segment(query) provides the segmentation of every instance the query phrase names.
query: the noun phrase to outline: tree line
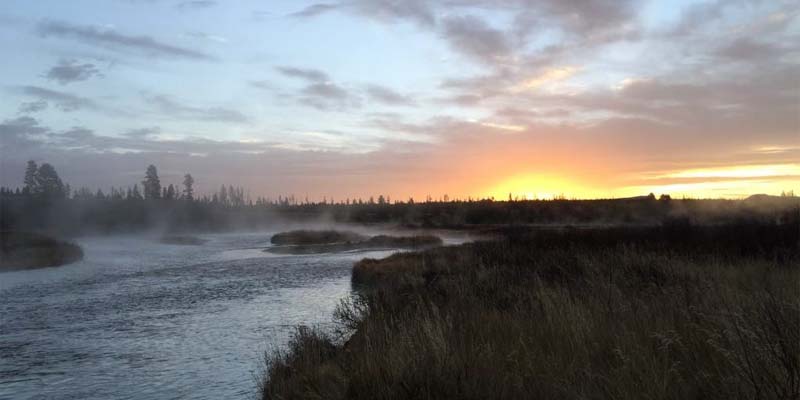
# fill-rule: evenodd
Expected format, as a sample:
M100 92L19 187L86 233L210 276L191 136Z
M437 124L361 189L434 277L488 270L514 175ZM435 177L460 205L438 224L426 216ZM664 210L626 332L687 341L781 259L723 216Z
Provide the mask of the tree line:
M0 196L8 197L17 196L54 200L74 199L79 200L166 200L198 201L236 207L247 206L289 206L312 205L370 205L413 204L417 202L413 197L401 201L384 195L370 196L366 199L346 197L337 201L332 197L325 196L320 200L310 200L307 195L303 200L294 195L280 195L275 199L259 196L254 201L243 187L222 184L217 191L196 198L194 186L196 181L190 173L186 173L180 186L172 184L162 185L156 166L151 164L146 168L142 182L126 187L112 187L105 192L101 189L93 190L87 187L72 189L70 184L63 182L54 167L48 163L44 163L39 166L34 160L28 161L22 186L15 189L7 187L0 187ZM450 197L445 194L437 199L430 195L426 196L424 202L465 202L479 201L470 197L465 200Z
M459 228L478 225L559 224L634 224L645 225L691 221L713 222L733 218L784 218L787 210L800 216L800 198L787 194L756 201L671 199L665 195L659 199L652 195L623 199L589 200L527 200L461 199L444 196L436 200L429 196L418 202L412 198L402 201L381 195L365 199L355 198L311 200L290 195L271 199L263 197L252 198L245 188L222 184L218 190L197 195L195 179L187 172L181 185L163 184L155 165L150 165L145 169L142 181L126 188L112 188L106 192L84 188L74 190L60 178L54 167L47 162L39 165L30 160L25 171L23 186L15 188L0 187L0 230L45 231L49 230L72 234L88 232L131 232L157 228L178 231L210 231L269 228L277 221L288 222L317 221L375 224L386 223L410 227Z

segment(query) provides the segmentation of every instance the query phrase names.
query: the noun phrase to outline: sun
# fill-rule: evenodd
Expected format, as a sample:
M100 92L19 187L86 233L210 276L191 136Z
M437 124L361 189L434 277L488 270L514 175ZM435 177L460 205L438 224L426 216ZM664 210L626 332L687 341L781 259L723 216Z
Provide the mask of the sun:
M482 191L483 197L492 197L499 200L511 199L538 200L549 200L559 198L591 198L602 197L599 191L575 181L558 175L542 174L519 174L504 179Z

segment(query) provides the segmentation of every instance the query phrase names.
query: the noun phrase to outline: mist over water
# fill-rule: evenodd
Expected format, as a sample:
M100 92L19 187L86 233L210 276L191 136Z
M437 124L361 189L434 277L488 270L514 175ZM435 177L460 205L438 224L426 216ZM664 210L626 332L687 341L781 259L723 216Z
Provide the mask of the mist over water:
M0 274L0 399L60 398L64 399L147 398L191 398L195 399L252 398L255 393L255 376L261 369L264 349L284 345L297 324L331 326L333 310L340 300L349 295L352 262L362 258L387 256L392 251L293 256L264 254L272 232L200 235L209 242L201 246L160 245L153 237L131 236L78 238L86 254L83 261L62 267Z

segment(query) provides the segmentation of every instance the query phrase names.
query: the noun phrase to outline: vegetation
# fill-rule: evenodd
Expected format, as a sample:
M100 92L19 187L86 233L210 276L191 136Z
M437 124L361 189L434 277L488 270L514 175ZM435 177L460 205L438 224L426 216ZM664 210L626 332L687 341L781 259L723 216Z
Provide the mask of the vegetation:
M355 232L330 230L293 230L295 231L284 232L273 235L271 239L271 243L277 245L307 245L334 244L358 242L364 241L368 238Z
M80 247L74 244L54 239L40 234L2 231L0 235L0 271L9 271L58 266L74 262L83 258L83 253Z
M280 254L310 254L362 250L387 249L422 249L440 245L444 242L439 237L431 235L417 235L401 237L384 235L368 237L352 232L346 232L330 230L321 231L297 230L277 234L272 237L271 242L279 246L268 247L265 251Z
M394 255L381 260L364 260L354 265L353 280L360 294L340 306L336 314L339 327L334 333L299 327L288 350L268 354L262 396L266 399L350 398L355 399L511 399L534 398L573 399L798 399L800 388L800 211L796 210L772 221L744 221L731 225L699 226L681 221L658 227L571 229L499 228L496 240Z
M742 219L770 219L776 211L786 211L800 206L800 198L790 191L781 196L757 196L744 200L700 200L650 196L622 199L590 200L519 200L497 201L493 198L477 199L451 199L445 195L437 201L429 196L423 203L410 198L401 202L382 196L366 199L324 199L320 202L300 201L294 195L252 199L244 188L224 185L214 192L206 190L204 196L197 195L195 179L188 173L183 177L182 188L172 184L163 184L156 167L151 165L146 168L141 184L126 187L113 187L105 191L82 188L75 190L62 182L54 167L46 163L39 166L30 160L24 178L24 186L20 188L0 188L0 229L19 231L47 231L70 235L91 232L129 232L165 228L171 232L222 231L226 230L268 228L279 222L325 222L371 224L387 224L415 228L473 229L509 225L579 225L583 226L626 225L659 225L666 222L680 220L706 224L726 223Z

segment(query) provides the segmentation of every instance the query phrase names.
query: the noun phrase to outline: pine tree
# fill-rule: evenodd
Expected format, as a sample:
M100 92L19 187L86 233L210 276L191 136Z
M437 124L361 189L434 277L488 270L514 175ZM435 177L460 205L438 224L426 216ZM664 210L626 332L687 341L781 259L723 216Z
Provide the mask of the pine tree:
M223 183L219 191L218 199L221 204L226 205L228 204L228 192L226 187Z
M144 193L144 198L149 200L152 199L157 199L161 198L161 188L160 181L158 176L156 167L151 164L147 168L144 181L142 181L143 185Z
M175 188L171 183L165 190L166 190L165 196L164 196L166 200L171 200L175 199L176 195Z
M183 195L186 200L190 201L194 201L193 192L193 188L194 180L191 174L187 173L184 177L183 185L184 185Z
M138 186L138 184L135 184L131 193L130 198L138 200L142 200L143 198Z
M35 194L39 192L37 176L38 174L38 167L35 161L29 160L27 163L27 167L25 172L24 181L24 185L23 194Z
M47 198L64 198L64 187L63 183L52 165L45 163L38 168L36 176L36 192L41 194Z

